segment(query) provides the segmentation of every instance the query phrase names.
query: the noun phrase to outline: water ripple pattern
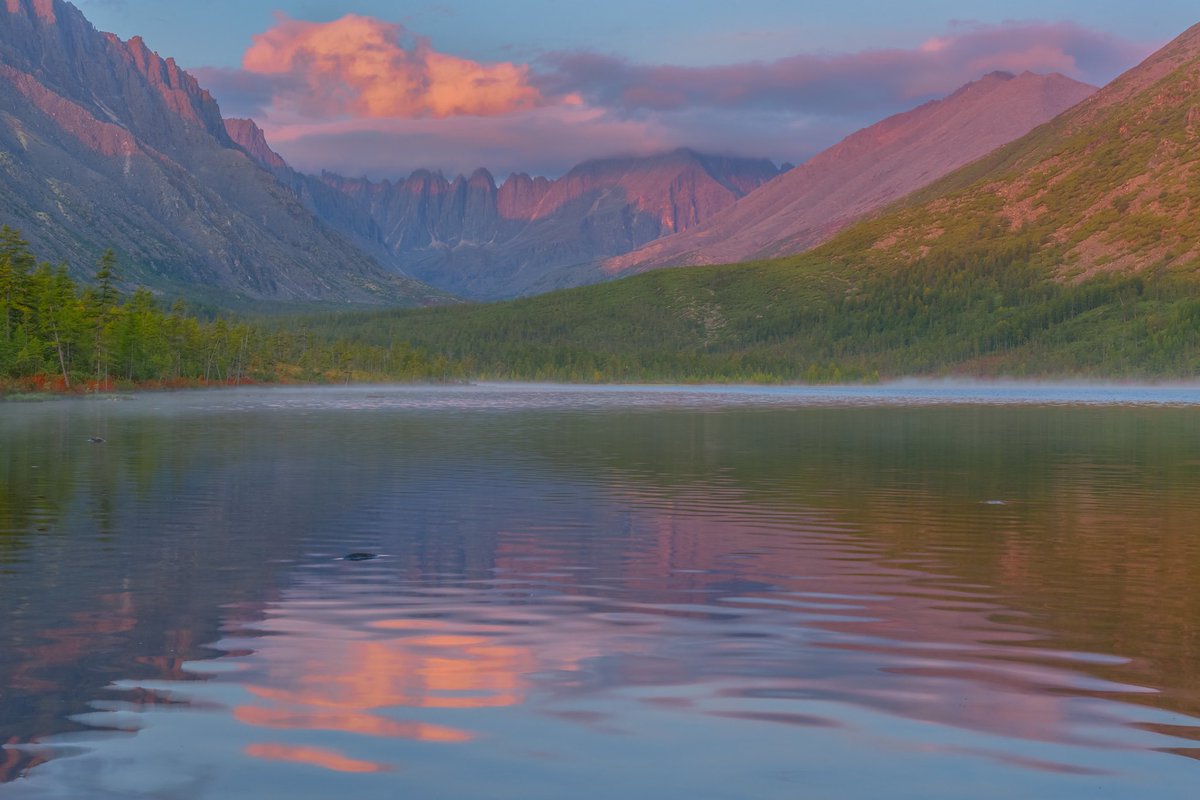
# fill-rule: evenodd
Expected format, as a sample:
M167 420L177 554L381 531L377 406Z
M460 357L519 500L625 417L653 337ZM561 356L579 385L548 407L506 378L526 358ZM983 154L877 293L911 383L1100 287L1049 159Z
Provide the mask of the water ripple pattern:
M456 798L830 798L1193 797L1200 769L1200 426L1193 387L1053 387L908 384L888 387L824 388L461 386L195 392L0 408L0 795L16 798Z

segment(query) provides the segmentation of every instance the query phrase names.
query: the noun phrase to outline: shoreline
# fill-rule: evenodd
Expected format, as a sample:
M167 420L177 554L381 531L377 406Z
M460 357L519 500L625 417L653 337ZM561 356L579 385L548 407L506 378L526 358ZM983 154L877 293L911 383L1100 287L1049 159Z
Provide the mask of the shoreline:
M37 404L60 400L130 401L156 395L184 395L198 390L213 394L244 390L261 398L276 391L283 397L307 392L354 398L365 395L401 408L415 401L428 409L428 393L445 392L449 408L500 407L513 408L574 406L578 401L569 398L590 395L599 408L691 408L712 406L785 407L1065 407L1200 408L1200 381L1067 380L911 378L868 384L699 384L662 383L603 384L501 381L375 381L314 383L302 382L228 382L186 385L123 385L108 391L0 395L0 404Z
M409 381L381 378L362 378L348 383L344 381L250 380L244 378L219 381L196 379L162 380L140 382L110 381L104 384L92 381L67 388L59 377L55 381L16 379L0 383L0 403L33 403L77 399L128 399L135 394L166 394L191 391L216 391L243 389L310 389L355 386L436 386L471 385L470 381Z

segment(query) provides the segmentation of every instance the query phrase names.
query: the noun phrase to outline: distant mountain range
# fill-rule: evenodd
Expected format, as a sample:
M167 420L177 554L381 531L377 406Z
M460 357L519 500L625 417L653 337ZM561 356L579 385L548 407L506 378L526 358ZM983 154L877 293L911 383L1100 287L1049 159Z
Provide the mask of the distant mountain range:
M296 174L268 144L252 120L231 120L228 133L251 155L304 196L319 216L378 256L377 226L387 251L383 260L434 286L471 299L496 300L602 281L628 273L669 266L725 263L797 253L816 246L846 226L1031 131L1092 94L1096 88L1061 76L996 72L967 85L950 96L890 118L853 135L799 167L780 172L770 161L707 156L685 149L658 156L599 160L581 164L556 181L513 174L499 186L487 169L452 179L421 170L405 180L375 182L325 173L318 178ZM329 187L354 200L354 207L328 196Z
M67 262L85 278L104 247L117 249L128 282L204 297L218 304L322 302L407 305L446 301L447 293L481 301L513 297L599 281L659 266L737 261L807 250L843 228L1026 133L1087 97L1094 89L1061 76L991 74L951 95L863 130L796 169L782 171L767 160L705 155L684 149L655 156L602 159L581 164L557 180L513 174L499 184L486 169L452 179L422 170L403 180L383 181L299 173L274 152L255 122L223 118L214 99L170 59L159 58L137 37L127 42L95 30L75 7L62 0L6 0L0 14L0 222L20 229L39 254ZM1092 241L1079 252L1103 258L1106 245Z
M444 292L485 299L525 294L573 283L569 269L619 254L704 221L780 172L768 160L712 157L685 150L646 158L613 159L584 163L557 181L515 174L498 186L486 170L452 180L421 171L404 180L379 182L296 172L274 153L253 121L223 119L215 100L172 60L159 57L137 36L127 42L97 31L74 6L61 0L5 0L0 17L0 222L20 229L39 254L69 263L85 279L105 247L117 249L126 280L225 304L275 302L425 303L446 299Z
M496 299L546 291L577 283L568 268L627 252L669 233L685 230L704 221L778 174L771 161L707 156L685 149L657 156L598 160L581 164L556 181L513 174L499 186L486 169L448 182L443 176L420 171L404 181L375 183L325 176L326 182L360 201L383 227L386 241L412 275L457 294L480 299Z
M599 285L509 303L401 312L339 322L338 332L367 339L384 334L470 362L482 375L511 379L630 380L828 381L921 374L1046 375L1195 378L1200 371L1200 24L1130 71L1049 123L842 230L827 243L802 255L751 263L658 270ZM805 174L801 167L751 194L742 203ZM993 91L1021 80L992 76Z
M557 180L514 173L501 184L485 169L449 180L439 173L421 170L402 180L377 182L325 173L318 177L297 174L270 148L261 130L251 120L228 120L227 131L251 156L299 193L319 216L375 253L379 234L388 252L382 259L426 282L459 295L481 299L495 299L545 291L593 279L575 268L625 253L668 234L685 231L705 221L779 174L779 169L769 160L708 156L685 149L655 156L616 158L585 162ZM341 194L342 201L331 198L331 188ZM373 226L354 211L366 212Z
M1090 96L1096 88L1059 75L1013 74L996 71L946 97L892 117L859 132L757 190L704 223L604 263L604 272L613 275L667 266L730 263L795 254L816 247L853 222L1024 135Z

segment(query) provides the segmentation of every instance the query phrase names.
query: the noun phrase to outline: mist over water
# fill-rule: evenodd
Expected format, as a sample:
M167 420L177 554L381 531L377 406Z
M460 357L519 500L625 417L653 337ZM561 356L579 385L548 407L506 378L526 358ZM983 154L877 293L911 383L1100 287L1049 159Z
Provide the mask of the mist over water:
M0 743L0 795L22 798L452 797L456 798L663 797L1192 797L1200 769L1200 387L1066 386L904 383L890 386L809 388L508 386L211 392L0 407ZM358 551L382 555L356 564L341 557Z

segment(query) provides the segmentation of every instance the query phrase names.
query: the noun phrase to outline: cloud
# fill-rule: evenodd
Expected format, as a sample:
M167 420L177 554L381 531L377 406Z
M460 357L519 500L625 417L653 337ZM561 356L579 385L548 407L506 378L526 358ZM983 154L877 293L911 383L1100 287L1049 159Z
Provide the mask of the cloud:
M199 77L232 116L251 116L261 124L273 145L295 166L311 171L330 169L354 175L397 177L422 167L467 173L482 164L500 176L512 170L554 175L585 159L624 153L647 153L685 146L712 152L767 157L799 163L858 129L952 91L992 70L1058 72L1096 84L1104 83L1148 54L1154 48L1068 23L1013 22L994 25L956 23L908 49L893 48L698 67L647 65L595 52L556 52L519 63L485 64L435 51L429 41L413 36L402 26L352 14L330 23L311 23L279 17L275 26L255 38L240 70L199 70Z
M789 109L810 114L858 114L946 94L992 70L1061 72L1079 80L1104 83L1148 53L1148 48L1072 24L1010 23L1003 25L959 25L947 35L929 39L915 48L880 50L825 56L803 54L772 61L701 67L637 65L624 59L592 53L557 53L544 58L549 68L539 75L539 86L545 94L579 93L588 103L619 111L672 111L686 108L743 109Z
M361 118L446 118L463 115L492 116L529 108L540 102L539 92L528 83L529 67L510 63L486 64L436 52L427 40L409 36L402 25L351 14L326 24L294 20L280 14L274 27L256 37L242 59L244 72L267 79L272 89L272 105L286 113L315 117L349 115Z
M300 124L264 122L264 129L269 141L294 167L310 172L328 170L353 176L402 177L421 167L441 170L449 174L467 174L484 165L500 179L512 172L556 175L586 159L618 153L649 154L676 147L677 136L655 120L620 119L597 109L576 106L554 105L494 118L348 119Z

